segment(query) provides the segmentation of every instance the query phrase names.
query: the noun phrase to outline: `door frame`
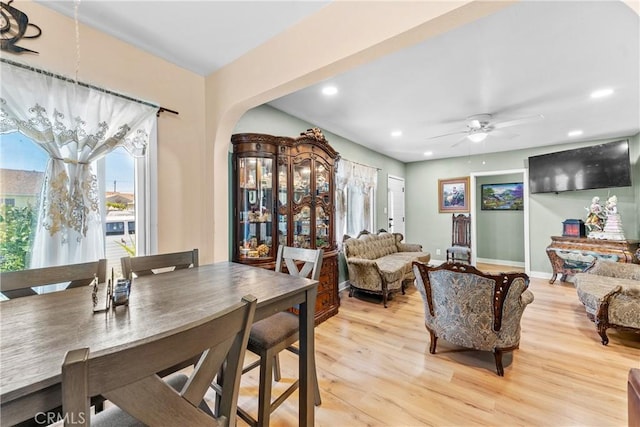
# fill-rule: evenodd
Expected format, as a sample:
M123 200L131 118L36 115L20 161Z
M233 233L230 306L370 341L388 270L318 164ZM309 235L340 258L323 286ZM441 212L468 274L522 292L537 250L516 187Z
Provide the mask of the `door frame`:
M525 273L530 275L530 263L529 210L529 197L528 174L528 169L527 168L516 169L480 172L472 172L470 175L470 203L471 225L471 233L472 237L471 242L472 258L469 263L476 265L477 251L477 236L476 213L476 189L477 177L482 176L486 176L503 175L521 173L523 181L524 221L524 251Z
M389 218L391 214L389 204L389 195L390 191L389 180L394 179L402 181L405 190L404 194L406 195L406 178L390 174L387 174L387 217L385 230L389 228ZM406 239L406 201L404 196L403 199L403 210L405 221L405 227L403 227L403 233Z

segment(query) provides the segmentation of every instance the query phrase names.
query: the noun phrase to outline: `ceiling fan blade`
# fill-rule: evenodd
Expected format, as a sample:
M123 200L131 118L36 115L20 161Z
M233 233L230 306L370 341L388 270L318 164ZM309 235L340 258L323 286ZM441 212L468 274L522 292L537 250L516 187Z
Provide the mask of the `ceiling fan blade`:
M444 137L454 135L462 134L466 134L468 132L466 131L457 131L459 132L455 132L444 134L439 135L427 138L427 140L429 140Z
M453 148L457 146L466 141L467 141L467 136L465 136L459 140L450 147ZM465 131L464 133L466 133Z
M543 119L545 117L542 115L536 115L532 116L522 118L501 122L493 124L493 129L499 129L518 125L535 121Z

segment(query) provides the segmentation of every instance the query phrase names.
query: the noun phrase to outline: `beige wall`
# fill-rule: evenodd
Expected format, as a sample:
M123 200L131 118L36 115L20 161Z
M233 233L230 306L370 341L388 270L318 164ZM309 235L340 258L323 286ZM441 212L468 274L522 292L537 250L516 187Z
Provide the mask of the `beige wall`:
M208 191L203 176L208 163L204 155L204 78L88 27L80 25L80 47L79 80L145 100L179 111L178 116L166 113L161 114L158 120L158 251L188 250L196 247L207 248L212 240L202 233L202 225L206 220L206 213L201 207L202 194ZM2 52L2 57L73 77L76 69L76 46L75 25L73 20L31 1L24 0L15 5L29 16L30 21L40 26L43 32L41 38L30 40L23 40L20 45L38 51L38 55L26 54L18 55Z

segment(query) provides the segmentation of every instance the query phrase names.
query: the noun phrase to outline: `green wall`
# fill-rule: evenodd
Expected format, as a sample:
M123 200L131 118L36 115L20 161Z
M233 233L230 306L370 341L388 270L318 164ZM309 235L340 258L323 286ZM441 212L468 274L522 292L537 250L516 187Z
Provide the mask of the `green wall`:
M539 147L531 149L412 163L407 164L406 184L407 216L407 234L411 240L423 244L425 250L431 252L434 258L443 260L444 256L435 255L438 248L443 252L451 243L451 214L438 214L437 200L438 194L437 184L439 179L466 176L475 173L525 168L526 159L531 156L618 140L624 138L613 138L604 140ZM633 187L563 192L556 194L532 194L529 199L530 270L535 273L551 273L551 267L545 251L552 235L562 235L562 221L568 218L586 218L586 210L593 196L599 196L603 201L609 195L617 195L626 239L639 239L640 201L640 160L640 135L637 134L629 138Z
M622 138L556 145L482 155L473 155L448 159L424 161L404 164L323 129L324 135L334 149L345 159L379 168L376 208L376 229L385 228L389 218L384 211L387 204L387 178L389 174L405 178L406 230L406 242L422 244L425 251L431 252L434 259L445 259L444 252L451 242L451 215L438 213L437 203L438 193L437 185L438 179L468 176L472 173L481 173L526 168L526 159L531 156L618 140ZM529 246L531 261L531 271L535 273L552 273L545 249L550 242L550 236L562 234L562 221L568 218L584 218L592 197L597 195L604 201L608 195L617 195L625 233L626 239L639 239L640 232L640 135L629 136L633 187L565 192L557 194L534 194L529 197ZM476 209L478 234L477 257L518 262L524 262L524 233L518 231L523 212L486 212ZM287 136L295 136L314 125L289 115L264 104L245 113L236 126L234 133L251 132ZM481 184L488 180L494 183L513 181L509 176L483 176L477 176L477 184ZM340 281L345 280L344 263L340 264ZM436 255L437 248L441 250L441 255Z
M493 184L523 182L523 173L498 175L480 176L476 178L476 252L476 257L481 259L505 261L508 263L524 264L525 260L524 247L524 211L481 210L481 184Z

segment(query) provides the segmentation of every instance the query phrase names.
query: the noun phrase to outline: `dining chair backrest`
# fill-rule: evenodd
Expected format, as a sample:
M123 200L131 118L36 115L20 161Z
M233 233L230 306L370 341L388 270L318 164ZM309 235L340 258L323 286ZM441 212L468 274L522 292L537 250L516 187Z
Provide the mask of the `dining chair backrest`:
M323 249L317 249L297 248L286 246L279 246L276 262L275 271L281 272L284 263L290 275L307 278L315 280L319 280L323 257ZM301 268L297 267L302 261Z
M132 273L137 277L154 274L162 272L171 271L199 266L198 253L198 248L191 251L178 252L162 254L121 258L122 271L125 278L132 278Z
M83 263L7 272L0 273L0 292L5 296L10 299L38 294L31 288L34 287L68 282L66 289L89 285L96 276L101 284L106 281L107 259L101 259L97 261Z
M142 339L127 346L91 353L89 347L68 351L62 365L62 396L65 425L90 425L89 398L96 395L102 395L123 411L146 425L199 425L203 426L234 425L242 363L256 307L256 298L249 295L228 309L166 333ZM155 373L181 361L201 354L200 360L186 382L175 390ZM209 386L224 363L225 368L219 412L213 418L199 407Z

